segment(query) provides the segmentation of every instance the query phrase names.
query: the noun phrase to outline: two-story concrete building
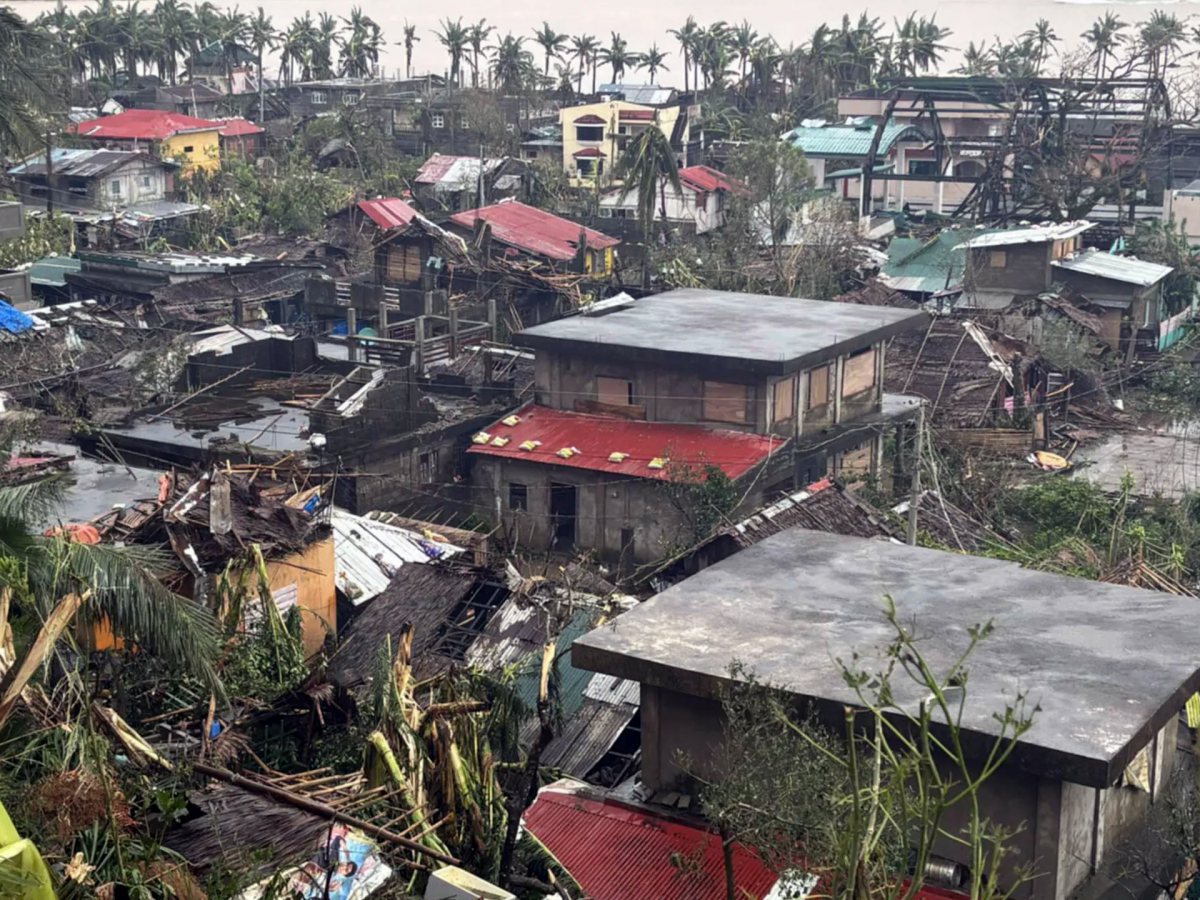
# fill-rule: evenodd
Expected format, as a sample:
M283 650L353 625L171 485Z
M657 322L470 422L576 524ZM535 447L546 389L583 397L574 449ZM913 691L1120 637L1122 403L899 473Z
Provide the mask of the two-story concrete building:
M725 221L726 203L729 193L745 189L723 173L708 166L697 165L679 169L680 189L676 190L663 175L655 205L655 217L663 219L673 227L684 229L689 234L701 234L721 227ZM598 210L600 218L636 219L640 208L640 196L636 188L623 197L621 189L615 188L600 198Z
M564 173L576 184L612 183L613 177L612 168L627 145L648 128L657 127L677 148L686 142L687 114L679 107L669 106L660 108L613 99L608 101L564 108L559 111L559 120L562 130Z
M472 444L472 479L489 510L523 546L589 548L608 558L651 561L682 541L679 517L664 494L663 481L694 481L708 464L716 466L743 489L745 507L754 508L827 474L864 475L879 466L886 427L913 414L916 401L882 392L884 344L892 335L923 327L929 320L924 312L702 290L676 290L635 301L625 298L514 334L514 344L535 351L535 399L512 418L495 422Z
M796 710L810 710L837 732L844 732L846 707L862 706L859 696L843 677L836 659L873 674L890 666L883 649L896 635L884 617L883 594L893 597L901 621L917 633L919 649L935 673L947 672L969 642L968 628L991 620L995 629L970 656L959 734L969 759L982 764L998 739L998 715L1025 695L1033 726L1018 738L1011 755L979 791L980 812L993 826L1011 832L1004 873L1029 864L1035 877L1015 887L1017 900L1064 900L1091 881L1082 896L1137 896L1116 883L1122 866L1114 849L1137 830L1150 806L1166 795L1175 759L1178 714L1200 684L1200 665L1183 641L1200 622L1200 608L1193 599L1023 569L1011 562L793 528L768 538L672 587L573 643L572 665L641 683L641 780L650 790L689 790L690 777L719 777L725 718L721 701L734 659L795 699ZM971 865L970 848L956 837L968 820L961 804L946 811L936 853L957 864ZM896 669L891 681L895 706L914 715L928 694ZM934 732L945 740L946 729L935 719Z

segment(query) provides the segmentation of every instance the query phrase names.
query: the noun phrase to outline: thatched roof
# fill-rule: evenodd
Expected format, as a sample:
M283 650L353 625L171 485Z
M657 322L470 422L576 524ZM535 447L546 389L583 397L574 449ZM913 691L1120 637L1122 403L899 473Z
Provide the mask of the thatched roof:
M876 277L868 281L858 290L845 293L833 297L834 302L895 308L920 309L920 303L894 289Z
M236 871L243 871L247 868L295 862L310 854L320 843L330 824L326 820L230 785L221 785L212 791L194 795L190 800L199 812L166 832L162 845L182 855L192 868L203 872L216 865L225 865ZM269 851L270 860L262 859L263 851Z

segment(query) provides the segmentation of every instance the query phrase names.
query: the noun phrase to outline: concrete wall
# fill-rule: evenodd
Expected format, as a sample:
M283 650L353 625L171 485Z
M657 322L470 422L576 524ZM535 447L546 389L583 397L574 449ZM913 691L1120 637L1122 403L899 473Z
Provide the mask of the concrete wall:
M967 285L974 288L1022 291L1037 293L1046 290L1054 279L1050 265L1053 242L1031 244L1021 244L998 247L988 247L969 250L969 262L966 278ZM1004 266L992 266L991 261L996 254L1004 254Z
M725 196L723 191L700 193L687 188L677 191L669 184L664 184L655 203L655 216L660 217L665 206L667 220L674 223L683 222L693 224L697 235L721 226L724 222L724 204ZM600 218L607 218L615 215L615 211L622 211L627 219L636 217L639 210L640 193L635 190L622 200L620 191L614 191L603 196L599 202Z
M586 148L595 148L605 153L603 174L600 183L611 183L612 167L620 156L619 141L627 136L619 133L620 127L627 127L631 138L648 125L646 121L619 121L620 111L634 111L657 112L659 128L669 140L680 112L678 107L655 108L619 100L609 101L559 109L559 121L563 128L563 151L564 172L578 184L579 180L574 153ZM587 115L596 115L607 124L594 126L602 129L602 140L583 142L577 140L575 120Z
M726 720L719 701L696 697L662 688L643 684L641 688L642 776L643 784L656 789L686 783L690 774L706 778L717 773L719 766L719 748L723 738ZM688 772L681 767L682 758L688 759Z

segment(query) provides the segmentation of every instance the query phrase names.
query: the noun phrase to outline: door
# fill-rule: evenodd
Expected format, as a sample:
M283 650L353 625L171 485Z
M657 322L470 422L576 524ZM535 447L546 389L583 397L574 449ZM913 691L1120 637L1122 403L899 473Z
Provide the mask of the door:
M550 501L551 529L551 549L560 550L570 550L574 548L576 539L577 495L576 485L552 483Z

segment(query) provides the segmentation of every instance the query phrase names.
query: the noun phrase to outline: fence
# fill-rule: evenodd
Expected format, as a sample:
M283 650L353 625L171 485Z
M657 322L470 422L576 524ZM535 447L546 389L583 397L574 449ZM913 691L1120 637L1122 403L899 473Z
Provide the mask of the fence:
M1173 316L1158 323L1158 340L1157 345L1160 352L1168 348L1179 341L1185 333L1184 325L1193 316L1194 308L1188 308Z

